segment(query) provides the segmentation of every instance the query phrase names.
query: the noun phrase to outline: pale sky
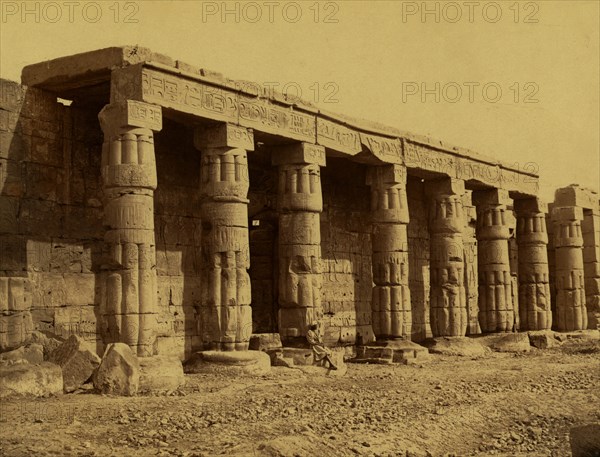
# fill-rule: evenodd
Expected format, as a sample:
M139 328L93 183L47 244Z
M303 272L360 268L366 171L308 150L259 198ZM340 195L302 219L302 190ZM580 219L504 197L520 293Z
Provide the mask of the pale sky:
M436 2L374 1L300 2L276 1L238 2L164 1L116 2L112 1L32 2L1 1L0 44L0 77L19 81L22 66L52 58L117 45L136 44L204 68L218 71L231 78L249 80L261 86L276 84L294 95L299 88L303 97L322 108L436 138L541 173L541 196L551 200L554 188L574 183L598 189L600 181L599 29L600 1L480 1Z

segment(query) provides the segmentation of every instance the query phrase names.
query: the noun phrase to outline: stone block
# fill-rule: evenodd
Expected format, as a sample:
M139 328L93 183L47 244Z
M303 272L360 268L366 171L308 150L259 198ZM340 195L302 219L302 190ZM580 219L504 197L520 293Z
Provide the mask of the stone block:
M107 347L100 364L93 377L94 387L102 393L125 396L132 396L137 394L139 388L140 378L140 366L137 358L130 348L125 343L113 343Z
M583 211L581 207L569 206L565 206L561 207L553 207L552 212L552 220L557 221L581 221L583 218Z
M438 337L422 342L428 348L431 353L453 356L474 357L480 357L484 356L490 352L488 348L480 343L477 339L461 337Z
M100 365L101 359L95 352L93 346L78 336L72 335L60 346L53 351L49 356L49 361L60 366L63 374L64 392L70 392L75 391L91 377L95 369Z
M35 365L27 363L21 363L5 366L0 365L0 398L19 396L33 396L38 397L50 395L56 395L63 392L63 384L62 371L60 367L54 364L48 362Z
M279 333L262 333L260 334L254 334L250 337L249 346L249 350L261 351L266 352L273 350L277 350L282 349L282 344L281 339Z
M184 364L184 371L187 373L225 373L231 375L260 375L269 373L271 368L271 360L268 354L261 351L229 351L225 352L213 351L203 351L194 353Z
M139 359L140 370L140 392L155 391L171 391L177 389L185 384L185 378L181 361L178 357L154 356L156 357L144 357Z
M12 351L6 352L0 354L0 364L2 364L2 361L14 361L25 360L31 364L41 364L44 360L44 347L40 344L32 343L26 346L22 346L19 348Z
M492 344L492 350L499 352L529 352L531 349L530 341L528 335L525 333L511 333L503 336L497 340Z
M541 349L545 349L553 347L561 343L554 337L554 332L550 331L532 331L528 333L530 345L536 348Z

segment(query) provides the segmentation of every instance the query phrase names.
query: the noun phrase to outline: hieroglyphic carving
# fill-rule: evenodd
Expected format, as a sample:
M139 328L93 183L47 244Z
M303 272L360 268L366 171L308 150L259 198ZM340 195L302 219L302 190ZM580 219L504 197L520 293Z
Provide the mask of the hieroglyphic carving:
M310 324L321 319L322 315L321 295L322 283L320 217L323 207L320 174L320 167L325 165L325 152L322 146L302 143L286 147L273 153L273 163L279 166L278 208L279 216L279 328L283 340L305 336Z
M404 157L406 166L410 168L416 168L443 174L453 178L457 176L457 161L455 157L444 152L408 140L404 140Z
M239 127L223 124L214 127L218 132L198 131L195 138L196 147L202 150L200 188L203 232L202 237L202 266L203 286L201 300L201 334L206 349L225 351L247 351L252 329L251 288L250 278L247 271L250 265L247 196L249 185L247 150L253 150L254 144L252 132L239 133ZM248 149L239 148L241 142ZM215 143L220 138L222 143Z
M105 137L102 155L102 180L104 188L104 225L108 227L104 237L106 252L101 283L101 306L103 318L103 338L105 343L122 342L127 344L140 356L150 356L155 354L156 333L156 266L153 195L157 185L156 166L154 152L153 131L143 125L159 130L161 116L156 113L161 107L147 106L140 102L132 104L126 101L106 106L100 113L99 118Z
M430 208L430 241L431 263L430 320L433 337L444 336L465 336L468 323L464 270L464 252L463 233L465 229L465 218L463 208L463 195L465 191L463 181L450 178L429 183L426 192L431 197Z
M362 149L360 135L356 132L348 128L334 122L325 119L317 118L317 143L323 146L352 155L358 154Z
M389 165L369 168L367 184L371 186L371 204L373 228L372 237L373 257L372 255L373 271L372 319L373 330L377 338L410 338L412 327L412 311L409 285L407 224L409 219L406 185L407 176L405 167L397 165Z
M361 143L373 154L383 162L398 164L403 164L404 162L403 146L401 140L396 138L390 138L360 133Z
M556 295L556 327L561 331L585 330L587 326L587 316L585 286L584 281L583 240L581 222L583 218L583 210L579 207L573 206L553 207L552 213L555 255Z
M538 198L515 200L515 210L517 214L517 225L518 265L520 330L549 330L552 326L552 315L550 293L548 258L547 252L548 236L545 215L547 208Z
M467 191L463 196L463 208L465 225L465 229L463 233L464 255L464 280L466 296L467 318L468 322L467 329L467 335L472 335L482 333L479 325L478 288L478 261L477 250L476 227L476 209L472 202L472 195L471 191Z
M477 207L477 232L479 268L479 321L482 332L507 332L513 330L515 322L514 306L512 296L513 284L510 267L509 249L508 240L510 236L508 223L507 206L509 202L508 192L501 189L493 189L482 191L473 191L473 200Z

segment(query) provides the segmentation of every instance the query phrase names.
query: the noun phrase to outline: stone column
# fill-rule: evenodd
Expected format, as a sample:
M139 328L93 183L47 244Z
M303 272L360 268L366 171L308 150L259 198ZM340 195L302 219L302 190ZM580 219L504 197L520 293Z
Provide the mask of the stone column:
M377 339L410 338L412 326L411 304L409 282L407 225L409 221L408 207L406 190L407 172L405 167L397 165L387 165L369 168L367 184L371 186L372 234L372 265L374 286L372 297L372 326Z
M478 304L478 262L477 249L476 226L476 208L472 203L472 191L466 190L462 198L465 223L465 229L463 233L464 257L464 281L466 296L467 320L467 335L473 335L481 333L478 316L479 311Z
M515 316L512 295L512 280L510 267L509 248L508 240L510 236L507 211L507 206L510 202L508 191L501 189L473 191L473 200L477 207L477 226L479 273L479 322L483 333L496 332L508 332L514 330Z
M430 198L430 246L431 258L430 269L431 273L430 308L431 329L434 337L445 336L465 336L468 324L467 301L464 279L464 252L463 233L465 229L465 216L463 208L464 181L450 178L427 183L427 193Z
M103 145L101 171L104 190L104 224L107 229L104 237L106 252L101 281L101 310L103 325L103 339L105 343L120 342L127 343L138 356L152 356L156 353L157 297L155 242L154 223L154 191L157 185L157 179L153 137L153 131L160 131L162 127L162 113L160 107L136 101L129 100L108 105L100 112L99 118L105 137Z
M320 169L326 162L324 147L306 143L299 143L280 147L273 151L272 160L274 165L279 166L278 197L279 225L279 285L278 289L279 315L279 331L284 342L305 336L309 325L320 320L323 315L321 300L322 278L321 255L320 215L323 209Z
M248 200L249 180L247 160L247 151L254 150L253 131L229 124L220 124L206 129L198 129L195 133L195 145L202 153L201 161L200 180L202 231L202 258L201 333L205 349L220 351L247 351L252 330L251 285L247 270L250 266L248 220Z
M517 216L517 235L516 239L518 246L518 264L520 329L525 331L530 330L549 330L552 326L552 318L547 247L548 241L548 235L546 227L546 218L547 206L537 198L530 198L515 201L514 205Z
M581 222L583 218L583 212L580 207L572 206L554 207L552 211L552 217L554 225L554 232L556 291L556 326L559 331L568 331L583 330L587 328L587 321L586 298L584 280L583 241L581 226Z

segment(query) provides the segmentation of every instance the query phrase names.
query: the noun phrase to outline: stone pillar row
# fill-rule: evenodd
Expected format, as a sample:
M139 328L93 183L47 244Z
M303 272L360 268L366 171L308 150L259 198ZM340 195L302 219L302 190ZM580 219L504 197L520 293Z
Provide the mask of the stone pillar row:
M275 148L272 153L272 162L278 169L279 255L279 317L279 328L282 339L288 342L305 336L309 325L319 321L323 315L321 300L322 284L320 217L323 207L320 168L325 166L325 147L307 143L296 143Z
M102 152L101 171L104 194L105 251L103 256L100 292L103 339L105 343L122 342L128 344L138 356L151 356L155 354L157 315L156 301L157 297L154 219L154 191L157 185L156 165L154 152L153 131L160 131L162 127L161 107L134 101L125 101L108 105L98 114L105 139Z
M195 134L195 146L201 150L200 188L202 228L202 283L200 329L205 349L223 351L246 351L252 331L251 291L250 280L247 270L250 266L248 222L248 200L249 180L247 160L247 151L255 150L252 130L228 124L220 124L214 127L197 130Z
M372 303L372 323L375 336L379 339L410 338L412 325L412 318L409 283L407 226L409 219L406 185L407 175L406 168L398 165L385 165L369 168L367 184L371 187L372 244L373 286Z

